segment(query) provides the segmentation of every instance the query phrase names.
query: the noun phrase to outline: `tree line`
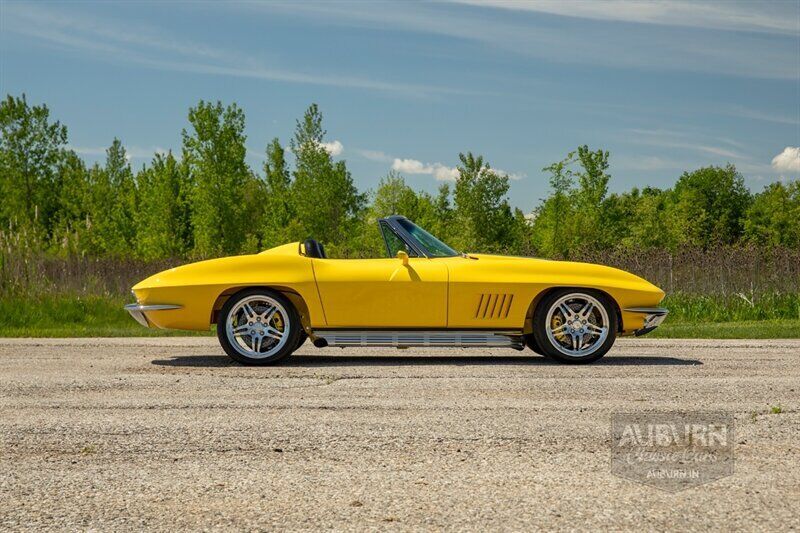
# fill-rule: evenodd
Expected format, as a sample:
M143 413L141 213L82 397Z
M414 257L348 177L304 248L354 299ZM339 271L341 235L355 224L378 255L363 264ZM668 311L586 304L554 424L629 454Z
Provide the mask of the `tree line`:
M312 237L324 243L333 257L381 257L385 252L374 221L379 217L403 213L459 250L570 258L583 251L606 250L623 247L669 249L748 244L800 248L800 185L797 181L773 183L753 195L733 165L706 167L683 173L671 189L637 188L621 193L609 193L609 152L582 146L542 170L551 185L548 197L532 203L528 216L508 204L509 177L495 171L483 157L470 152L459 154L458 176L454 183L441 185L436 194L413 190L396 171L383 177L375 190L361 192L356 188L345 161L336 161L325 148L322 115L315 103L306 110L287 146L275 138L266 145L263 167L255 170L246 163L245 113L236 105L201 101L189 110L180 154L156 153L150 163L133 170L121 141L114 139L106 152L106 163L89 166L68 145L67 127L52 118L46 105L30 105L24 96L7 96L0 106L0 231L48 254L153 259L196 258L255 252L277 245Z

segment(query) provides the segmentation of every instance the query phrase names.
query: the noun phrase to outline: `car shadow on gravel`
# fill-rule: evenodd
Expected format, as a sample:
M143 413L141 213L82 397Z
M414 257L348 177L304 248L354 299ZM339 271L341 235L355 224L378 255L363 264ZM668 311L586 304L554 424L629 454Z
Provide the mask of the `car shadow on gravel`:
M401 366L424 365L477 366L488 365L557 365L558 363L540 356L467 356L455 355L451 356L427 355L349 355L345 352L341 355L293 355L272 366L289 367L358 366ZM596 362L591 366L694 366L703 364L701 360L679 358L667 356L615 356L611 355ZM217 367L242 366L225 356L177 356L166 359L157 359L152 361L152 365L180 367Z

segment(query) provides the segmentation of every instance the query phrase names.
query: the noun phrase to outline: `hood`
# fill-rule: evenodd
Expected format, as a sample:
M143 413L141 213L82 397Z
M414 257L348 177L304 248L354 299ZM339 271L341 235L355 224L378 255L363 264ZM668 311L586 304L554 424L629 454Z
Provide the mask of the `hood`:
M498 267L512 271L523 272L546 279L556 279L575 280L575 284L590 286L594 284L603 284L655 293L660 293L663 298L664 293L661 289L648 281L634 274L617 268L591 263L552 260L528 257L514 256L505 256L485 254L466 254L473 259L480 261L490 262Z

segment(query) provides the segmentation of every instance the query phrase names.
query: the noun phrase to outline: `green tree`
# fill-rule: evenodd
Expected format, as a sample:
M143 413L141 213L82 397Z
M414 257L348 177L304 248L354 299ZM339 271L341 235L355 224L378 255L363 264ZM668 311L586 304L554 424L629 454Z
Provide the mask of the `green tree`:
M458 233L455 237L454 244L458 249L487 252L513 251L518 243L519 231L518 222L514 215L508 202L507 195L509 188L508 177L497 173L485 162L482 156L475 156L470 152L459 154L460 164L458 168L459 176L456 180L454 195L455 212L454 220Z
M386 252L383 240L377 225L378 219L397 214L405 216L423 227L435 232L437 214L433 196L423 191L415 191L407 185L403 177L395 171L390 171L380 182L375 192L371 194L372 202L368 209L363 213L360 229L351 245L356 255L366 257L383 257Z
M610 229L621 229L622 225L619 219L623 212L623 205L617 197L607 198L608 183L609 153L603 150L592 151L584 144L561 160L542 169L549 174L549 182L552 193L535 211L531 231L531 240L537 251L547 257L569 258L582 248L602 248L616 243L617 236ZM572 170L577 163L580 169Z
M616 195L611 195L608 199L607 205L611 206L613 213L605 217L613 221L610 231L616 241L627 247L648 248L665 247L669 245L670 239L670 233L667 221L666 211L670 197L670 194L655 188L646 187L642 190L635 188L631 191Z
M22 227L45 235L49 233L58 207L59 193L56 180L57 170L64 158L64 147L67 141L67 128L57 121L51 123L47 106L29 106L24 94L20 97L7 96L0 106L0 199L0 223L7 228L10 224L15 227Z
M266 208L268 201L266 180L257 174L250 172L247 177L244 187L244 203L242 207L242 213L247 213L248 219L244 232L244 242L239 251L245 253L257 253L265 247L265 243L268 215Z
M326 131L322 127L322 115L316 104L312 104L305 113L302 119L297 121L295 135L290 144L296 161L291 197L294 214L305 230L306 235L323 242L332 250L346 241L348 236L348 229L352 228L365 203L365 196L360 194L354 185L351 175L343 161L333 162L331 156L322 145Z
M186 169L174 157L171 151L165 155L156 153L150 167L144 169L137 175L138 195L138 208L136 212L136 248L139 256L148 259L156 259L182 256L188 251L191 232L189 205L188 201L189 185Z
M776 182L769 185L760 193L756 194L753 202L747 211L744 223L744 230L746 239L753 243L761 245L774 246L800 247L800 181L795 180L788 183Z
M434 220L431 226L431 231L435 234L446 240L450 240L454 232L452 227L453 209L451 202L451 189L448 183L444 183L439 186L437 194L434 200Z
M58 199L58 208L54 223L53 235L54 245L59 252L67 254L88 251L88 243L83 242L90 224L91 193L89 179L89 173L83 160L73 150L67 150L57 172L57 178L59 194Z
M245 198L250 172L245 161L245 119L243 111L234 103L224 108L221 102L213 104L201 100L196 107L190 108L188 117L192 131L183 130L183 157L192 186L191 200L193 209L191 219L193 230L194 252L195 256L206 257L238 253L244 244L248 227L253 219L253 213L248 213L244 210Z
M94 166L89 173L89 224L87 229L88 249L93 253L118 257L131 256L135 248L134 244L136 232L134 217L136 202L133 176L127 160L127 154L120 141L115 138L110 147L106 151L107 156L105 167Z
M375 194L371 209L373 217L377 219L395 214L403 215L423 226L429 227L436 216L434 200L431 196L423 191L417 192L407 185L403 177L395 171L391 171L380 182Z
M538 252L547 257L562 258L568 257L570 251L573 246L575 233L570 223L573 219L574 174L570 167L574 163L575 152L570 152L567 157L560 161L543 168L543 172L549 173L549 183L551 190L551 195L535 211L534 221L531 229L533 243Z
M292 241L301 239L303 231L296 220L293 203L291 198L292 190L291 174L286 161L285 150L276 137L267 146L264 168L266 187L266 216L264 236L264 243L267 248L272 247Z
M704 246L715 244L733 244L742 236L744 216L752 201L752 196L744 184L744 180L732 164L723 168L714 166L704 167L691 172L685 172L679 179L674 188L675 199L671 222L677 225L676 229L689 236L688 239Z
M602 150L590 151L588 146L584 145L577 148L577 161L582 169L577 172L577 189L575 193L575 203L579 217L573 221L571 229L575 233L577 247L604 248L614 243L611 235L608 231L608 226L612 221L607 219L610 213L609 206L605 204L610 176L607 172L609 165L609 152Z

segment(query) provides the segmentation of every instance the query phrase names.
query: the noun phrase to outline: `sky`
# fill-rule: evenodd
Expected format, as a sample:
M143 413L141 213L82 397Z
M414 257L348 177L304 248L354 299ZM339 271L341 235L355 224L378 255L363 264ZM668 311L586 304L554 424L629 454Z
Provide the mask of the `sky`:
M317 103L324 116L327 148L336 160L345 159L359 189L374 189L390 169L400 171L412 187L432 191L457 177L458 152L482 154L492 167L510 176L510 203L529 213L548 192L547 176L541 170L581 145L610 151L611 191L647 186L670 187L683 172L707 165L735 164L754 192L777 180L797 179L800 174L800 1L763 2L713 1L568 1L458 0L435 2L324 1L286 2L2 2L0 6L0 90L4 94L26 94L30 104L47 103L53 118L68 126L70 146L90 163L104 160L104 151L116 136L126 146L134 169L148 163L156 151L180 150L182 129L188 127L187 110L201 100L235 102L246 112L248 163L260 171L266 144L275 136L286 144L308 104Z

